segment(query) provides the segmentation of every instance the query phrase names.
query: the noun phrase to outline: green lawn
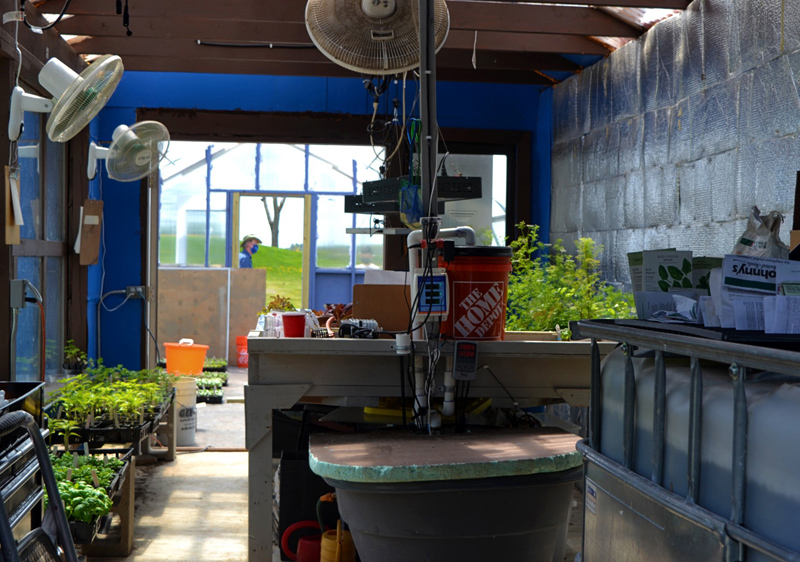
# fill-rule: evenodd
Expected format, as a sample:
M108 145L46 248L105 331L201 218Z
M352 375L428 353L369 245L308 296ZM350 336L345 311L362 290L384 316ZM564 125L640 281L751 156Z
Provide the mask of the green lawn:
M302 302L302 251L276 248L268 246L259 246L259 250L253 257L253 267L267 269L267 280L266 299L268 303L274 295L280 295L289 298L296 307L300 307Z
M254 268L266 269L267 276L266 302L270 301L273 296L278 295L289 298L296 307L302 306L302 261L303 255L301 249L294 250L277 248L261 245L258 251L253 257ZM347 266L349 259L349 248L345 246L319 246L317 254L317 268L341 268ZM187 251L188 265L204 265L204 239L203 235L189 235ZM175 264L175 235L162 234L160 238L159 256L161 265ZM225 241L219 238L212 238L210 249L210 263L216 265L224 265L225 249ZM382 246L371 246L377 263L381 263Z

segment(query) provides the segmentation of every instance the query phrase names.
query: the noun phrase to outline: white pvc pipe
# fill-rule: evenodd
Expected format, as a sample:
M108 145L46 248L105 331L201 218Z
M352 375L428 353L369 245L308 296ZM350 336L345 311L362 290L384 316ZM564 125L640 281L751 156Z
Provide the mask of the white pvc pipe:
M407 246L409 258L409 273L412 284L414 270L422 268L422 250L419 246L423 239L423 234L422 230L414 230L407 237ZM477 239L475 232L470 226L460 226L455 228L443 229L438 232L437 238L448 239L464 238L467 246L475 246ZM422 328L424 323L417 325L415 322L412 327L414 341L424 341L424 334Z
M453 376L453 356L447 356L444 377L444 400L441 412L443 416L448 417L452 416L455 411L455 404L454 400L455 396L455 380Z

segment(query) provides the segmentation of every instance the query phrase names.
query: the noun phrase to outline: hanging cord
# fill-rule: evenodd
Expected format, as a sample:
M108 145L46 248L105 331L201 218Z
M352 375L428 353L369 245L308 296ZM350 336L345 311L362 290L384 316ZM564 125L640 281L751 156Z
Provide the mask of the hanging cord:
M34 285L26 281L25 286L30 288L35 297L31 298L25 298L26 301L31 302L36 302L39 306L41 318L41 330L42 336L40 370L40 382L45 382L46 344L46 322L45 311L43 305L42 295Z
M25 0L20 0L20 10L22 14L23 21L26 26L35 32L39 33L46 30L50 29L59 23L64 16L72 0L66 0L64 5L56 20L45 26L41 27L31 25L27 20L25 16L25 7L24 9ZM126 7L127 5L127 0L126 1Z
M406 83L407 71L404 70L402 82L402 125L395 148L385 161L385 165L387 170L391 161L398 151L403 142L406 124Z

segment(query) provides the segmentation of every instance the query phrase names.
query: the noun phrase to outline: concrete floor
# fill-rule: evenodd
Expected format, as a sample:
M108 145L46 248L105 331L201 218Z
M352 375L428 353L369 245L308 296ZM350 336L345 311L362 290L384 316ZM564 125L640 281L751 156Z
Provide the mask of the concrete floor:
M176 461L146 464L148 459L142 457L137 467L135 508L134 545L131 555L126 558L90 557L90 562L146 562L176 561L199 562L224 560L247 561L247 503L248 475L247 454L244 449L244 421L243 388L247 378L246 369L233 368L229 374L229 384L225 389L226 403L221 405L199 405L196 438L197 451L179 449Z
M229 375L229 384L225 389L226 403L219 405L206 405L199 408L195 447L181 449L175 462L154 461L149 465L144 457L137 467L136 484L134 545L131 555L126 558L91 557L88 562L166 562L247 561L247 509L248 472L247 455L244 449L244 419L243 388L247 378L246 369L231 368ZM581 491L576 488L573 498L576 502L569 526L564 562L573 562L581 547L583 501ZM276 548L273 561L279 562L280 557Z

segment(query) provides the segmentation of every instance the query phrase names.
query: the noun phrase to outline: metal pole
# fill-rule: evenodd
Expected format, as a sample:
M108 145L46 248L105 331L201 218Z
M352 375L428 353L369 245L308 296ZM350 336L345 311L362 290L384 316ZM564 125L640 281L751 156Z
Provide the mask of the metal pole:
M633 346L626 344L622 344L626 355L626 359L624 381L624 399L623 422L623 450L624 464L625 468L632 469L634 460L635 424L636 385L634 368L632 359L633 351Z
M698 503L700 492L700 467L701 455L703 382L700 361L697 357L691 357L691 364L690 412L689 429L688 460L688 499L694 503Z
M734 418L732 483L732 513L731 518L732 522L738 525L743 525L745 504L746 475L747 438L748 424L747 401L745 390L746 369L734 363L730 368L730 374L733 381L734 407ZM744 545L739 544L738 560L744 561Z
M653 465L651 478L654 483L661 485L663 480L664 464L665 442L666 410L666 369L662 351L655 351L655 360L654 411L653 430L653 442L652 461Z
M434 0L419 0L420 38L421 118L421 179L423 210L425 216L437 217L437 203L434 182L436 171L436 157L438 145L438 128L436 110L436 73L435 50Z
M590 444L593 449L600 452L601 438L600 440L601 422L602 394L601 359L597 339L593 338L591 345L591 383L590 406Z

